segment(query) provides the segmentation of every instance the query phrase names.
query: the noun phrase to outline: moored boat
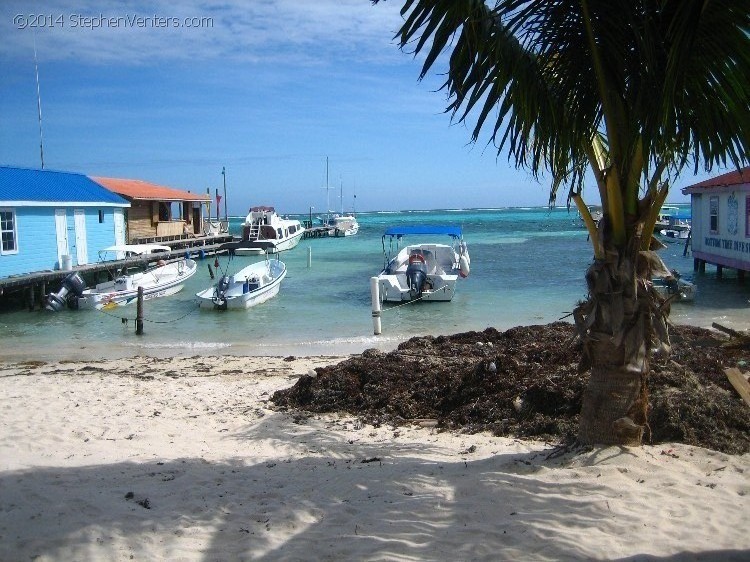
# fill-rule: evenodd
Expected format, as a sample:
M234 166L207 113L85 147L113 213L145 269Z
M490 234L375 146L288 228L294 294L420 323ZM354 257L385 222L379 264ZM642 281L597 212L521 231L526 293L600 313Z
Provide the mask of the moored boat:
M359 224L354 215L341 215L337 214L330 217L326 223L327 226L333 227L336 231L336 235L351 236L357 234L359 230Z
M119 271L112 280L96 284L94 287L86 288L81 277L77 273L64 280L61 290L57 293L51 293L48 297L46 308L52 311L59 311L68 303L72 308L85 309L100 309L126 305L138 299L139 288L143 289L144 300L173 295L182 289L186 280L193 276L197 270L197 264L194 260L182 258L168 263L164 260L158 260L155 265L148 267L144 270L130 273L126 270ZM119 245L106 248L99 252L101 262L125 259L133 257L172 251L168 246L142 244L140 245Z
M382 239L383 249L386 265L377 277L378 281L380 297L383 302L397 302L421 300L432 301L450 301L454 297L457 280L468 276L470 271L470 258L466 244L463 240L461 228L456 226L405 226L386 229ZM405 236L439 236L450 236L451 244L421 242L400 247ZM386 238L390 240L386 249Z
M277 258L253 263L243 268L231 275L222 275L214 285L196 294L201 308L222 310L233 309L246 309L262 303L277 295L282 281L286 275L286 265Z
M303 236L305 229L299 220L295 219L284 218L278 215L273 207L267 206L257 206L251 208L242 226L242 234L241 239L234 249L237 254L252 254L275 253L292 249L299 243Z

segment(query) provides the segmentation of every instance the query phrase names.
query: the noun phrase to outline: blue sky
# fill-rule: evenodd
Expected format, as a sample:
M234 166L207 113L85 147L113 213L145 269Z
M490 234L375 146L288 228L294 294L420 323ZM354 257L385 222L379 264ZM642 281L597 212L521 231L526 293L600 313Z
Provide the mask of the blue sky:
M393 37L401 22L401 2L388 0L373 7L369 0L271 0L203 2L174 1L167 3L75 1L1 2L0 11L0 165L40 167L39 134L34 56L36 45L41 95L45 168L97 175L141 179L195 192L223 190L222 167L226 168L229 214L243 216L251 205L274 205L281 212L323 211L326 207L325 162L328 157L331 208L340 209L339 192L343 188L344 208L351 210L355 192L357 211L546 205L548 198L549 180L534 181L526 171L516 169L491 146L469 144L470 131L443 113L446 102L437 73L418 83L420 61L398 49ZM688 201L678 189L710 176L686 173L668 198L671 202ZM598 204L592 185L590 204Z

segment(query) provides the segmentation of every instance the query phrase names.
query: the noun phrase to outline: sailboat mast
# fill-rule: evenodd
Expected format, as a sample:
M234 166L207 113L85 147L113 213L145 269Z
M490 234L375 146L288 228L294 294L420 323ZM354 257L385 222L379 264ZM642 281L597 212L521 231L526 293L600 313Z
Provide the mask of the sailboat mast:
M225 222L226 220L228 226L228 216L227 203L226 180L226 173L224 165L222 168L223 183L224 199ZM217 210L217 216L218 214L218 208Z
M329 161L327 156L326 158L326 185L327 199L327 203L326 212L330 214L330 197L329 174Z

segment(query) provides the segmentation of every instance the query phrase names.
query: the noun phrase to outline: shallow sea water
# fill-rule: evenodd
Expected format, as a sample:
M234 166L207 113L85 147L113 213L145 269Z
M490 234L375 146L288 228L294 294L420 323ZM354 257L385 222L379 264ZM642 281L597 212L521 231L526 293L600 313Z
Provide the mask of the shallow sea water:
M358 353L373 346L387 351L411 336L449 334L492 327L501 331L517 325L542 324L566 318L577 302L586 296L584 273L592 259L591 247L575 213L562 209L511 209L359 213L360 232L354 237L303 240L296 248L281 255L289 271L278 296L249 310L221 312L197 309L195 293L211 285L208 266L214 267L214 256L199 262L198 272L177 295L145 302L144 335L135 336L135 305L109 311L15 312L0 314L1 359L79 359L148 356L245 354L256 355L330 355ZM373 336L368 278L377 274L384 264L381 236L386 227L411 224L461 225L471 256L471 275L458 283L456 295L451 303L422 303L386 308L382 316L383 334ZM739 330L750 326L750 283L739 284L731 271L720 281L710 265L705 274L693 275L693 257L683 255L683 241L674 241L660 254L666 263L697 283L698 293L695 303L672 306L672 322L709 327L713 321ZM230 273L261 257L219 256L219 269ZM238 234L242 218L232 218L231 231ZM307 266L309 249L312 256L311 268Z

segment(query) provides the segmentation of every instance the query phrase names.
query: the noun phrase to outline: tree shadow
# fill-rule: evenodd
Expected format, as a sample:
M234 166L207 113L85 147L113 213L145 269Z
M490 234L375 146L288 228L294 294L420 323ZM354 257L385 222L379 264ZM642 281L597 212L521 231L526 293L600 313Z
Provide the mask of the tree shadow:
M244 432L224 437L248 444L261 442L272 447L273 455L263 458L249 455L214 463L201 458L168 459L146 463L123 462L79 467L47 467L3 472L0 476L0 559L127 559L276 560L418 559L422 560L593 559L580 538L582 532L598 532L602 519L608 517L605 486L584 482L541 482L535 474L561 466L565 459L548 459L546 452L503 453L473 461L467 451L457 451L453 462L435 460L446 450L428 442L400 443L396 440L361 443L326 429L332 422L313 418L297 424L292 416L279 413L267 416ZM627 560L658 560L634 557Z

